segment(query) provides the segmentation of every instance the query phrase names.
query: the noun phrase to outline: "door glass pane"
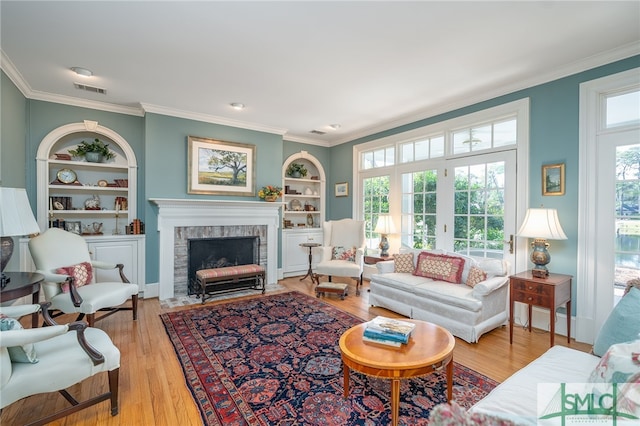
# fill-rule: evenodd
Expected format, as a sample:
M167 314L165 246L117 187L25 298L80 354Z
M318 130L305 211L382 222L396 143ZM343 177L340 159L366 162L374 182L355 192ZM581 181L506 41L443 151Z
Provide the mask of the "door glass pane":
M616 295L621 295L626 283L631 279L640 277L640 144L617 147L616 152L616 208L615 279Z
M389 188L389 176L382 176L378 177L368 178L363 180L363 192L364 196L363 203L363 208L365 224L365 232L367 247L374 248L378 246L379 242L379 235L373 233L378 217L379 213L389 213L389 204L388 200Z
M476 256L502 258L503 254L502 243L504 239L504 181L505 165L504 161L488 163L455 167L455 191L454 198L455 202L454 219L454 251Z
M640 123L640 91L636 91L629 93L607 97L606 102L606 127L622 126Z
M412 173L407 173L402 175L403 188L403 201L402 210L401 239L402 245L414 248L435 248L436 212L436 208L437 170L429 170Z

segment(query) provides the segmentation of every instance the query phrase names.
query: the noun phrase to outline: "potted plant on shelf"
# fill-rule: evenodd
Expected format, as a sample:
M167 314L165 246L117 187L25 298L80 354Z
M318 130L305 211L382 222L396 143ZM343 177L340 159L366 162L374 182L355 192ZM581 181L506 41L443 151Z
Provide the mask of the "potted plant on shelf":
M260 199L264 199L265 201L272 202L276 201L276 199L282 195L282 188L276 186L268 185L259 190L258 195Z
M95 138L93 142L88 143L83 141L78 145L76 149L69 150L68 152L75 157L85 157L86 161L98 163L115 157L115 153L108 149L108 144L104 143L97 138Z
M308 171L304 165L304 164L294 162L289 165L287 169L287 175L291 177L296 178L304 177L306 176Z

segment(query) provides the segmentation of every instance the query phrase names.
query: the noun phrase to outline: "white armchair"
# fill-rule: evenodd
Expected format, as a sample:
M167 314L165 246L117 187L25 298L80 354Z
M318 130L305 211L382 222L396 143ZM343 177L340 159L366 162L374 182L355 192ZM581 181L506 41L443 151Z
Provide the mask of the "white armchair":
M118 389L120 358L120 353L107 334L101 330L87 327L86 322L75 322L64 325L57 325L47 313L48 302L41 305L22 305L1 307L0 312L11 319L41 311L47 323L52 326L39 328L21 329L19 325L5 331L0 331L0 410L25 397L38 394L59 391L71 405L55 413L50 413L31 424L45 424L106 400L110 400L112 417L118 413ZM66 389L100 372L108 372L109 391L80 402L75 399ZM21 347L32 344L38 361L34 363L12 361L8 348ZM8 318L4 318L4 327Z
M73 313L79 313L77 320L82 320L85 314L90 327L94 326L95 322L123 309L133 310L133 320L137 320L138 285L130 283L123 272L123 265L91 260L87 243L81 236L56 228L51 228L29 241L29 249L38 273L44 276L43 288L46 301L51 303L50 309L59 311L66 314ZM113 269L118 268L120 276L122 282L95 282L95 272L91 283L77 288L73 285L75 278L69 275L57 273L58 269L81 264L87 262L96 269ZM66 284L70 287L68 294L62 291L62 284ZM121 306L130 298L132 307ZM109 311L99 317L94 314L99 311Z
M319 284L319 275L327 275L330 282L332 276L339 276L355 278L357 280L356 289L356 295L360 295L360 288L362 284L362 277L364 265L365 241L365 222L352 219L343 219L335 221L328 221L323 224L323 246L317 247L313 249L315 258L318 259L315 270L314 278L317 284ZM355 249L354 261L341 259L333 259L334 248L341 247L347 250Z

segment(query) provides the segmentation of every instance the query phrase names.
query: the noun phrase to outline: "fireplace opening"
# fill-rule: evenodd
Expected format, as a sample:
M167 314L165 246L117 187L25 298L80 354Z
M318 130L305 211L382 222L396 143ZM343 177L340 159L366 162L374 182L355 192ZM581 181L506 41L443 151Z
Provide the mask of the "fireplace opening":
M208 238L188 239L187 243L188 273L188 295L197 294L199 287L196 282L196 273L198 270L250 264L259 264L260 258L259 252L260 240L258 236L244 236L240 237L230 237Z

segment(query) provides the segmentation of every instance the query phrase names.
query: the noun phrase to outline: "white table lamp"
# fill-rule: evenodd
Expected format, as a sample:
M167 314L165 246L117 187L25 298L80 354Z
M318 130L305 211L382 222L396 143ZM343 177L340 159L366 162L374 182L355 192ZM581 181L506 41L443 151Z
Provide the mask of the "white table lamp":
M550 262L551 257L547 249L549 246L546 239L557 240L562 240L567 238L560 224L556 209L532 208L527 210L525 218L517 234L520 237L535 238L531 245L532 249L531 256L531 261L536 265L532 271L533 276L543 278L548 276L549 272L546 265Z
M385 257L389 255L388 251L389 247L388 238L387 239L388 234L391 234L396 232L394 224L392 218L390 214L379 214L377 222L374 232L381 235L381 240L379 246L381 250L380 256Z
M12 255L14 247L13 236L22 236L41 232L33 214L25 189L0 187L0 246L1 260L0 264L2 273L1 283L3 288L9 281L4 274L4 270Z

